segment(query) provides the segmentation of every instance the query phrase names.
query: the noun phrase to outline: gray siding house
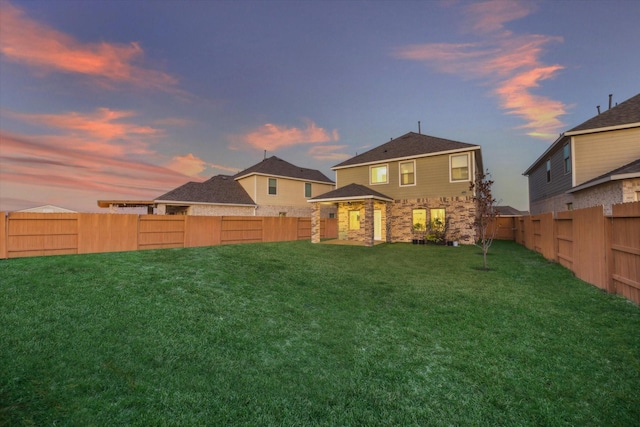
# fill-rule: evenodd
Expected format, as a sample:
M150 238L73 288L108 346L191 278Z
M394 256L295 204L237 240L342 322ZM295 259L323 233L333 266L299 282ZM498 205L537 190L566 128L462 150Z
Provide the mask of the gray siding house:
M529 187L529 207L531 214L563 211L594 206L603 205L606 212L610 211L612 204L635 201L640 199L640 117L640 93L622 103L590 119L562 134L523 174L528 177Z

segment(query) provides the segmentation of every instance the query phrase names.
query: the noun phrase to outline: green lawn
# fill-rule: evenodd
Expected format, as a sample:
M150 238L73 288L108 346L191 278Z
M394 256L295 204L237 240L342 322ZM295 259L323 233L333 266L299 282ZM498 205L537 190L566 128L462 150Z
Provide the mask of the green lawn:
M607 294L573 277L569 271L511 242L495 242L489 253L489 271L477 271L483 264L480 249L390 244L371 248L313 244L298 242L0 260L0 425L71 426L241 425L326 426L371 425L552 426L557 425L636 426L640 419L640 308L624 299Z

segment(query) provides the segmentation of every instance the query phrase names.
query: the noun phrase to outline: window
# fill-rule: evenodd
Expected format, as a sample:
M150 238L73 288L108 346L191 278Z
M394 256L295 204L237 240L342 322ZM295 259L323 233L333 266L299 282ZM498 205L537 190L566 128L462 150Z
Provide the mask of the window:
M381 166L374 166L370 167L370 184L384 184L388 183L388 165L383 165Z
M285 212L279 212L279 217L286 217L287 215L287 213Z
M568 143L564 145L563 150L564 169L565 173L570 173L571 171L571 163L570 150L570 146Z
M566 206L568 211L574 210L573 209L573 203L567 203Z
M399 171L400 173L400 186L415 185L415 161L400 163Z
M312 184L310 183L305 183L305 197L308 198L312 197Z
M426 230L427 220L426 213L426 209L414 209L412 212L412 219L413 229L417 231Z
M277 179L273 178L269 178L268 185L268 194L271 195L276 195L277 193Z
M351 210L353 211L349 211L349 230L359 230L360 228L360 211L358 210Z
M463 154L461 155L454 155L450 156L450 177L452 182L457 181L469 181L469 154Z
M547 182L551 182L551 161L550 159L546 161L546 180Z
M430 209L430 227L433 231L437 231L441 232L444 231L446 222L445 213L445 208L438 208L436 209Z
M335 217L335 213L329 213L329 217L330 219L334 219Z

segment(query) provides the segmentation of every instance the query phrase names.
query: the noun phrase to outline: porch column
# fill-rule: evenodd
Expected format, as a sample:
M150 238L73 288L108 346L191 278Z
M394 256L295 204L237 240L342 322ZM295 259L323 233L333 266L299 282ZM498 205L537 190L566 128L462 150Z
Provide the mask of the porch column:
M370 198L365 200L364 219L364 242L365 246L374 246L374 206L373 199Z
M385 204L386 216L385 226L386 230L386 242L391 244L392 240L392 203L390 202L386 202Z
M313 203L313 211L311 217L311 243L320 243L321 239L321 210L320 203L315 202L317 203Z

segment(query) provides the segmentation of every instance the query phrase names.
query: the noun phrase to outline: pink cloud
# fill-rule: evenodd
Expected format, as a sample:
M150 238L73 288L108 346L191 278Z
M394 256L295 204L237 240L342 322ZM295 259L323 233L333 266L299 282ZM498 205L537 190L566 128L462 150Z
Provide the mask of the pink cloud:
M471 32L482 34L490 33L504 30L504 24L527 16L535 10L535 6L531 3L520 1L491 0L483 2L474 3L467 6L465 12L468 21L470 21Z
M532 90L540 86L541 82L555 77L564 67L558 64L552 65L544 64L541 59L546 46L554 42L563 42L561 37L542 35L517 35L505 29L505 24L528 15L533 11L533 6L524 3L495 0L467 5L464 11L472 33L480 37L476 41L465 43L432 43L405 46L396 50L393 54L399 58L423 62L440 72L457 75L465 79L478 79L491 88L491 93L498 98L500 107L523 120L525 124L519 127L528 130L528 135L547 139L556 135L564 125L559 118L566 113L569 106L548 97L533 95Z
M79 74L113 83L126 83L141 87L148 87L174 92L177 81L174 77L160 71L145 68L136 64L144 57L144 51L138 43L120 44L102 42L98 43L83 43L72 37L27 17L23 11L3 0L0 4L0 28L2 32L0 39L0 51L8 60L31 67L41 72L57 72Z
M352 156L346 153L340 153L339 151L347 148L347 145L317 145L309 148L309 155L315 159L320 160L338 161L347 159Z
M212 163L209 163L208 166L214 169L235 174L236 173L240 171L241 169L236 168Z
M205 170L208 164L203 160L195 156L191 153L188 154L183 156L176 156L171 159L165 166L170 169L185 175L190 176L196 176Z
M96 199L152 199L192 179L191 175L201 172L208 164L191 153L168 160L153 149L153 144L166 133L162 129L131 122L136 116L135 112L99 109L89 113L35 114L16 113L4 110L2 113L48 130L56 130L54 134L29 135L10 133L0 130L0 209L13 209L7 206L7 200L17 200L26 194L34 198L34 205L43 204L54 195L64 194L87 211L97 210ZM158 166L164 163L168 166Z
M320 143L332 141L337 141L339 137L337 130L329 131L317 126L313 121L308 120L305 128L289 127L268 123L242 137L243 141L252 147L272 151L282 148L298 145Z

